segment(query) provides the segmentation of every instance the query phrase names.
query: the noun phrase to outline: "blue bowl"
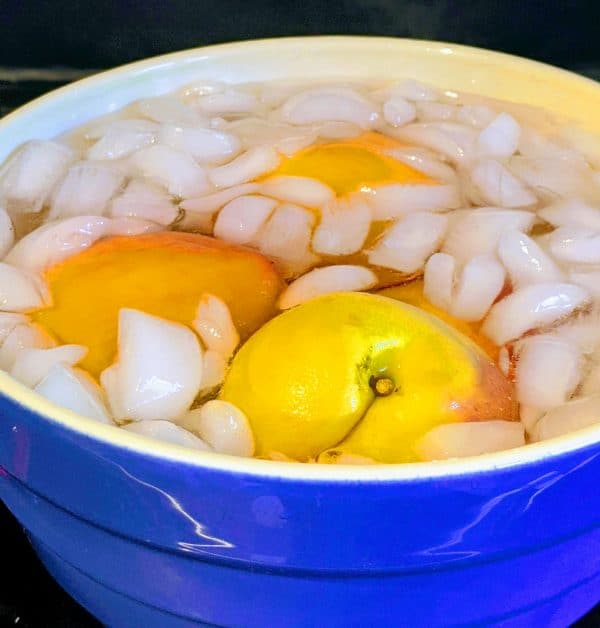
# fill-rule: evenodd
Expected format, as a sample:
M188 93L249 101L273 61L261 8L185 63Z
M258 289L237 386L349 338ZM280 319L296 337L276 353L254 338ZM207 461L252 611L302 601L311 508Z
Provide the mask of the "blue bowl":
M0 372L0 496L24 526L38 554L61 585L103 622L114 626L176 627L203 624L252 627L333 626L568 625L600 600L600 428L591 428L548 442L496 454L439 463L345 467L288 464L197 453L87 420L51 404ZM483 93L501 89L503 79L531 101L542 100L546 83L580 98L583 110L600 105L600 86L546 66L493 53L433 43L354 38L319 38L246 43L182 53L136 64L89 79L33 103L0 123L0 154L31 137L47 137L139 97L166 91L195 77L253 80L306 75L312 59L319 58L318 75L365 75L393 53L402 59L396 75L412 75L462 88L470 80Z
M198 622L230 626L334 626L565 625L585 613L598 601L600 592L600 491L600 446L591 444L566 453L520 464L514 452L512 464L454 473L447 465L423 465L423 474L407 468L321 470L290 465L287 473L267 461L233 461L221 456L199 457L181 450L176 457L144 452L148 442L128 448L48 420L9 397L2 398L0 456L4 469L0 478L0 496L21 521L45 564L63 587L106 624L118 626L183 626Z

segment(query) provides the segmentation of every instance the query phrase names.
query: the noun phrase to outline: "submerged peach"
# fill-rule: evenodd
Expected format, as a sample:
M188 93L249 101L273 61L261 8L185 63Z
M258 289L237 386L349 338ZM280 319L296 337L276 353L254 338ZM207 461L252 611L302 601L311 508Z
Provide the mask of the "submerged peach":
M313 178L329 186L339 196L367 190L374 186L389 184L435 184L436 182L425 174L388 155L388 152L400 146L398 142L388 137L375 132L367 132L353 139L314 145L299 152L284 160L274 174L298 176Z
M285 312L268 323L250 338L235 357L219 397L236 405L246 414L254 431L258 455L267 456L274 451L305 461L335 447L341 453L367 457L382 462L404 462L418 459L414 447L417 440L434 426L449 422L497 419L516 420L516 408L510 384L483 351L468 338L422 310L382 296L352 293L337 293L312 300ZM274 353L276 347L282 348L279 360Z
M111 363L116 351L118 314L122 308L129 308L190 325L194 319L199 300L204 293L216 295L228 305L234 322L243 339L274 315L276 299L283 284L271 262L257 252L200 235L175 232L162 232L140 236L106 238L85 251L49 268L45 274L52 295L53 306L34 312L34 319L52 333L62 343L82 344L90 349L81 365L95 375Z

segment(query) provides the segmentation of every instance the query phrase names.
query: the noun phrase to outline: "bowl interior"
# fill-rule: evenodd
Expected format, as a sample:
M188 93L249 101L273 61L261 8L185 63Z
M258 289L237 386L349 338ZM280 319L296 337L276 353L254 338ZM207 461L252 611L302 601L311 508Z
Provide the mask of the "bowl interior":
M127 65L96 75L55 91L23 107L0 122L0 162L20 143L33 138L51 138L98 116L114 111L139 98L161 95L191 82L208 80L235 83L274 80L372 79L379 80L413 78L451 89L543 107L557 115L571 120L589 132L600 134L600 88L596 82L554 67L505 54L451 44L413 40L359 37L309 37L263 40L220 45L174 53Z
M254 41L221 45L180 52L135 63L93 76L39 98L0 121L0 163L21 143L34 138L51 138L98 116L112 112L139 98L161 95L191 82L209 80L239 83L270 80L379 79L413 78L443 87L542 107L594 134L600 134L600 85L590 80L550 66L508 55L445 43L396 39L357 37L313 37ZM177 446L153 441L141 436L89 421L46 401L5 374L0 372L0 391L42 415L69 428L121 446L195 465L216 467L264 475L348 481L411 478L475 472L525 463L600 442L600 425L546 442L495 454L444 462L364 467L346 467L342 479L339 470L328 465L300 465L234 458L215 454L201 456Z

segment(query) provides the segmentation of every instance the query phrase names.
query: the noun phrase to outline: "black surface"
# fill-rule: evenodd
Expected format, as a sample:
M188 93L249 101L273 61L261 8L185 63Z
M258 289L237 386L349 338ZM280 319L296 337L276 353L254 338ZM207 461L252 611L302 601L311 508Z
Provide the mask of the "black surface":
M0 502L0 530L2 534L0 545L0 553L3 567L0 573L0 626L14 626L20 628L96 628L101 625L66 594L53 580L40 563L17 522Z
M542 60L583 72L600 80L600 0L463 0L454 2L450 0L281 0L138 0L79 2L55 0L0 0L0 115L74 77L73 68L103 68L155 54L222 41L274 36L316 34L372 34L438 39L491 48ZM30 628L90 628L98 626L97 622L71 599L49 576L37 559L18 524L0 502L0 625ZM577 624L578 628L600 628L600 606ZM38 70L63 66L52 79L47 76L41 81ZM6 70L1 67L36 68L34 73Z
M333 34L337 33L400 36L451 41L508 51L561 65L587 65L600 61L599 33L600 7L598 0L243 0L78 0L0 0L0 64L33 66L64 65L75 67L104 67L155 54L210 43L242 39L288 35Z

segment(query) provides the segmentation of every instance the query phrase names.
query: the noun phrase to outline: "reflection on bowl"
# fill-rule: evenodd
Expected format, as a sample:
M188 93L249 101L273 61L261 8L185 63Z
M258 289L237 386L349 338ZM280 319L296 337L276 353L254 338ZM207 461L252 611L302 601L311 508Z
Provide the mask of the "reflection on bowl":
M186 626L196 622L245 626L334 625L566 625L595 604L600 596L600 495L596 488L600 462L599 429L591 428L555 440L497 454L440 463L338 468L298 465L198 454L84 420L45 401L0 373L2 420L0 424L0 496L23 524L47 568L71 594L108 625ZM600 88L592 82L543 65L494 53L431 42L330 37L241 43L185 52L142 62L93 77L49 95L21 109L0 123L0 162L16 146L33 137L48 138L141 97L161 94L197 78L241 82L282 78L365 77L388 79L413 76L427 82L544 106L597 132Z

